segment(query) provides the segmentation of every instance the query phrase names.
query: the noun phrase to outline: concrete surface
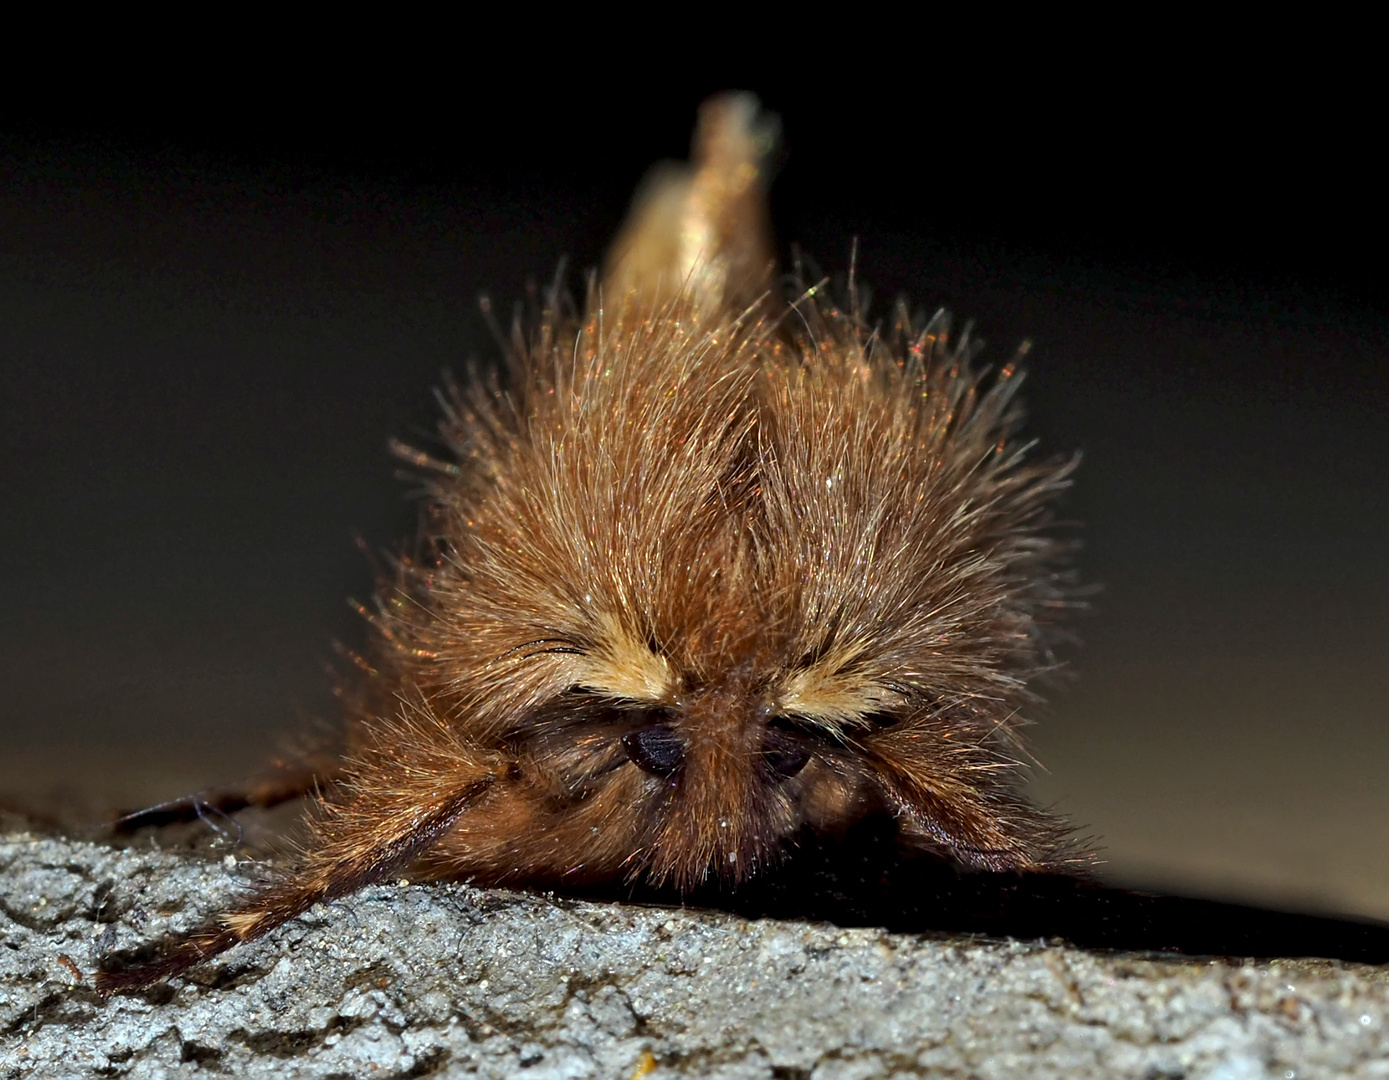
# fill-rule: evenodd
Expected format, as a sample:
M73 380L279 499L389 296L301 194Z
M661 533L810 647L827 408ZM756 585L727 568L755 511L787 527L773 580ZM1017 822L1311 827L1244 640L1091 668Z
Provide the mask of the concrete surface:
M101 1001L89 987L97 957L191 925L232 895L254 869L231 854L216 858L136 844L126 850L19 831L0 839L0 1076L489 1077L555 1078L688 1076L782 1080L845 1080L881 1076L1206 1078L1389 1077L1389 971L1315 959L1246 963L1086 951L1053 943L891 933L794 921L748 920L726 913L599 903L459 885L385 884L313 912L270 937L144 996Z

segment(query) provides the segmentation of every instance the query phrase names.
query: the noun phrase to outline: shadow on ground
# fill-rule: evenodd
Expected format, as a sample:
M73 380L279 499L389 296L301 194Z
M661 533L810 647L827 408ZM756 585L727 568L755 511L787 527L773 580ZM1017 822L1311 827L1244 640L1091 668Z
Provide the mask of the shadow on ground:
M735 891L711 887L683 897L683 904L730 911L748 917L824 920L841 926L881 927L895 932L969 934L1022 939L1060 939L1082 948L1204 956L1264 958L1316 957L1371 964L1389 963L1389 926L1369 921L1282 911L1249 905L1123 889L1065 875L1023 875L967 872L937 860L901 854L891 822L871 822L850 831L841 843L806 837L785 864ZM680 897L657 889L586 890L582 895L665 905L682 903Z

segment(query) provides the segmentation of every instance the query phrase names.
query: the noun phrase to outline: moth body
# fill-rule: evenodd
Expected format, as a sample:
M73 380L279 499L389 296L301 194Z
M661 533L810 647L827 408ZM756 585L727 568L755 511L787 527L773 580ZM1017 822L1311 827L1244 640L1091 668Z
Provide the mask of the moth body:
M106 992L139 988L267 931L310 907L410 866L411 876L555 886L632 880L684 890L773 872L803 829L832 835L876 814L895 818L902 844L984 870L1040 871L1072 865L1065 825L1020 795L1018 729L1036 677L1052 665L1046 631L1067 605L1065 546L1047 532L1050 508L1075 462L1035 460L1019 438L1018 368L983 371L969 342L952 343L943 315L921 326L900 310L892 326L875 330L812 284L779 301L764 212L765 162L773 132L748 97L723 97L704 106L693 167L653 180L580 311L553 295L534 324L514 333L505 392L479 381L449 391L442 431L450 461L407 454L431 472L426 528L381 589L364 687L353 698L351 750L311 817L301 856L275 881L149 962L102 974Z

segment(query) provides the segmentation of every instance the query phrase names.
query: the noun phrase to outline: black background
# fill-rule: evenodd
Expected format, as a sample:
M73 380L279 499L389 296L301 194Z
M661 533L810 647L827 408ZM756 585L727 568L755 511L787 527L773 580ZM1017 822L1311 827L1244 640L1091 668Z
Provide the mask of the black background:
M577 271L597 264L647 166L684 153L698 100L730 83L756 90L782 118L786 144L772 198L777 236L837 272L858 238L860 271L882 315L897 294L971 318L998 358L1029 337L1031 429L1046 450L1082 449L1086 460L1066 512L1085 522L1084 575L1103 586L1069 656L1078 680L1056 694L1034 730L1039 792L1103 838L1113 880L1312 908L1389 916L1389 831L1386 631L1389 627L1389 426L1383 417L1389 337L1380 174L1352 92L1306 96L1275 67L1224 83L1157 89L1113 71L877 79L815 83L808 72L671 79L598 90L576 81L463 84L444 77L410 89L340 82L253 99L172 85L146 95L88 94L80 107L12 107L0 128L0 542L4 615L0 622L0 791L87 814L108 803L141 804L246 774L311 717L331 717L330 641L362 638L343 597L370 593L370 573L353 537L388 547L411 529L414 511L384 449L388 437L425 438L440 371L495 353L475 300L487 291L503 310L566 256Z

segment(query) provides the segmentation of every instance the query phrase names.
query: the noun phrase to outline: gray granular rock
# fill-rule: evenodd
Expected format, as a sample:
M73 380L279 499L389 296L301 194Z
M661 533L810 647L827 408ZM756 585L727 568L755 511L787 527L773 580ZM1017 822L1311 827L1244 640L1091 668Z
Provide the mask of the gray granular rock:
M383 885L310 913L271 936L144 997L99 1000L90 989L90 974L101 951L133 947L165 932L190 927L245 885L249 866L156 850L131 851L19 834L0 843L0 1076L485 1077L557 1078L681 1076L837 1080L884 1076L1209 1078L1389 1077L1389 976L1377 969L1305 960L1254 964L1146 959L1026 942L930 938L797 922L751 921L725 914L588 903L464 886Z

